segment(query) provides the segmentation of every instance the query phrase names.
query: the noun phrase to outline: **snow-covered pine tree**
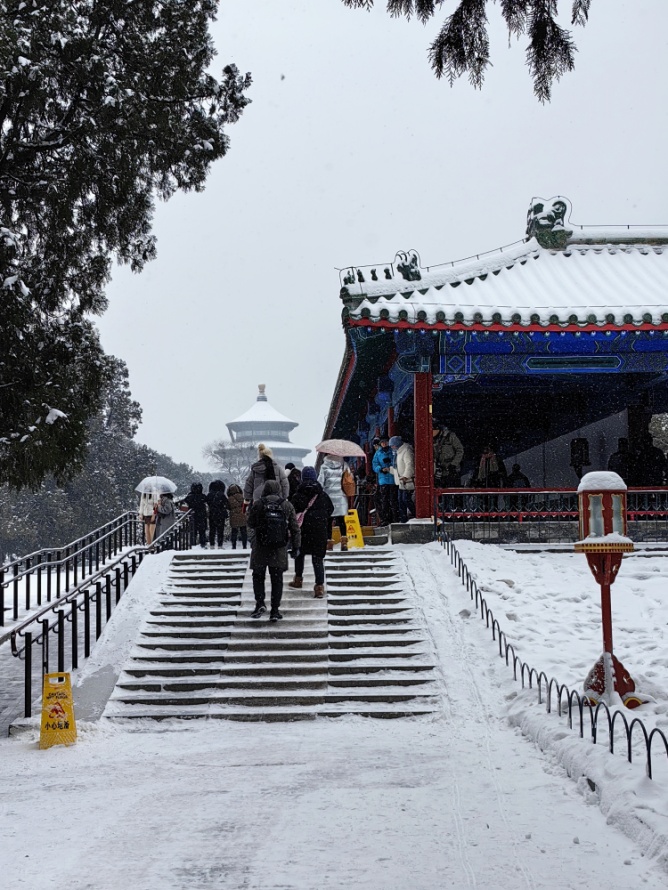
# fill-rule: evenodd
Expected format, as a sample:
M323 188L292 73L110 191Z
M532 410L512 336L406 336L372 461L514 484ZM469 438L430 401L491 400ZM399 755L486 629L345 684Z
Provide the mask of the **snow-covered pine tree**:
M553 82L574 68L574 54L576 50L570 31L559 25L557 18L559 10L558 0L499 0L501 10L511 36L519 38L525 34L529 39L526 54L526 63L533 81L535 95L541 102L550 101ZM491 0L454 0L449 6L454 7L429 49L429 59L437 77L446 77L452 86L453 81L466 73L473 87L481 88L487 68L490 64L490 50L487 26L487 9ZM414 15L423 24L436 15L436 11L446 4L447 0L387 0L387 10L394 17L405 16L408 20ZM586 25L592 0L567 0L560 5L569 8L571 25ZM374 4L374 0L342 0L347 7L370 9Z
M144 476L157 474L165 475L177 484L177 494L185 495L193 481L201 481L206 489L214 475L197 473L189 465L175 462L169 457L133 440L141 419L141 407L131 396L127 368L122 361L112 356L104 356L100 363L103 382L100 408L86 424L86 458L80 473L60 487L52 477L46 477L35 491L14 491L8 485L0 486L0 562L12 555L28 553L43 547L58 547L99 527L125 511L136 509L139 497L134 488Z
M229 150L225 126L237 120L248 102L249 75L241 76L234 64L225 67L219 80L208 71L215 53L208 28L218 6L214 0L6 0L0 4L0 311L4 320L0 346L0 481L36 488L49 471L62 481L83 464L87 420L98 412L104 378L102 348L87 315L101 313L106 305L104 291L113 258L139 272L155 254L155 240L151 233L155 198L167 199L178 190L202 190L211 164Z

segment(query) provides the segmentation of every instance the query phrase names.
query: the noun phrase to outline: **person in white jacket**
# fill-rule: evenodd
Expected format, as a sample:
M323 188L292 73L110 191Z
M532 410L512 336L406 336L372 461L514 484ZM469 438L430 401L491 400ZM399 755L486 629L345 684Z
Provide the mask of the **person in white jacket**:
M392 436L389 443L394 455L394 464L392 469L398 488L398 505L400 522L404 523L408 522L408 512L415 516L414 495L415 483L414 479L415 475L414 449L408 442L404 442L400 436Z
M341 536L341 550L347 550L347 540L345 518L348 508L348 500L342 488L342 479L345 467L343 458L338 456L326 455L321 466L318 481L331 500L334 508L331 519L329 540L327 546L330 551L333 547L332 531L334 522L338 525Z
M150 545L154 537L156 525L156 508L160 497L157 493L149 492L145 492L141 494L138 513L140 520L143 524L144 532L144 541L146 545Z

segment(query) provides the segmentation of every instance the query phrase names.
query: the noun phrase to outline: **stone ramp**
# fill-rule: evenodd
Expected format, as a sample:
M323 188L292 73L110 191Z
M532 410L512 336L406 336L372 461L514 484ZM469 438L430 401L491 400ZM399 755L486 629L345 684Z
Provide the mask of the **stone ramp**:
M147 620L103 714L112 718L213 718L262 721L307 719L348 714L384 717L414 716L432 713L439 708L433 656L429 642L416 616L403 579L403 559L387 548L328 555L325 599L313 599L314 578L308 559L302 590L293 590L286 585L292 576L286 573L282 610L285 619L276 623L250 619L254 604L248 558L243 551L211 551L205 554L175 554L166 591Z

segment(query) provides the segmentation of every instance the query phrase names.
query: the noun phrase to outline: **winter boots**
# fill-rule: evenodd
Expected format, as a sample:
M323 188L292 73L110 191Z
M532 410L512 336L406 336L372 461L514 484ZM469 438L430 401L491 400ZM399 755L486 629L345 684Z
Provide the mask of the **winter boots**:
M288 587L296 589L301 589L302 587L303 578L299 576L295 575L293 581L289 582Z
M327 551L333 551L334 547L334 543L333 539L329 539L327 542Z
M341 539L341 544L340 548L341 552L348 551L348 540L347 536L342 536Z
M314 587L314 598L323 598L324 596L324 585L320 585L316 584Z

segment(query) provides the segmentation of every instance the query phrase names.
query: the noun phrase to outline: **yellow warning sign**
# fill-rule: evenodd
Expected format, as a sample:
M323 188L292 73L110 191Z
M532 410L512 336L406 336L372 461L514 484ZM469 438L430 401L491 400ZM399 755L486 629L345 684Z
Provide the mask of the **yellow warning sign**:
M74 743L77 737L72 695L70 673L51 673L44 675L43 686L41 727L39 748L43 749L60 744L70 745Z
M364 548L364 539L359 519L357 509L349 509L345 518L346 532L348 539L348 548Z

